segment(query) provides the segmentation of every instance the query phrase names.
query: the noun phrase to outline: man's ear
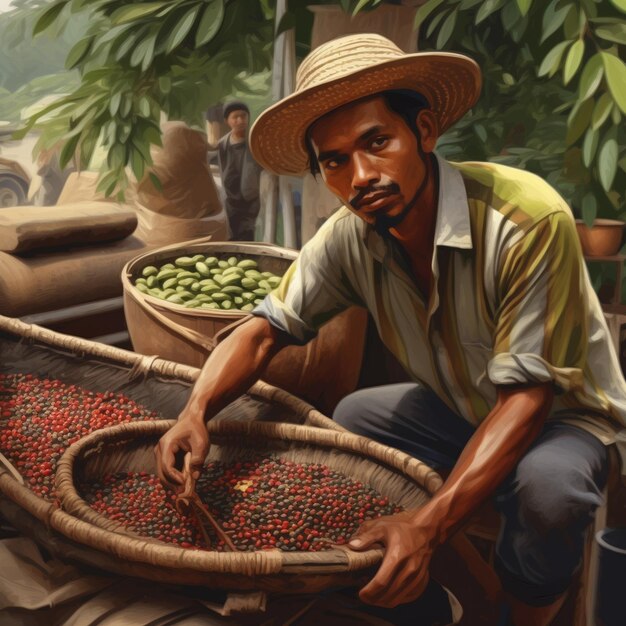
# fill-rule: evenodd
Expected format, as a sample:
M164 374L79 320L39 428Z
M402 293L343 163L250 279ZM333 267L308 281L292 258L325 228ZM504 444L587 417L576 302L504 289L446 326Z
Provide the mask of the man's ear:
M435 148L439 133L437 120L433 112L429 109L423 109L417 114L416 121L416 125L421 138L422 149L427 153L432 152Z

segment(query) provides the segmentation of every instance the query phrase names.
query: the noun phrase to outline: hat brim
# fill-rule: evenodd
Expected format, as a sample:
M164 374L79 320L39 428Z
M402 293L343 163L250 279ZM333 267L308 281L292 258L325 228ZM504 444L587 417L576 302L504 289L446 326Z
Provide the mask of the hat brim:
M427 99L438 122L440 134L444 132L473 106L479 97L481 85L481 72L475 61L463 55L452 53L435 53L425 52L407 55L356 71L332 80L298 91L265 110L257 119L250 131L249 144L254 157L261 166L276 174L299 175L305 172L308 166L308 156L305 143L305 134L310 125L324 115L346 104L387 90L406 89L419 92Z

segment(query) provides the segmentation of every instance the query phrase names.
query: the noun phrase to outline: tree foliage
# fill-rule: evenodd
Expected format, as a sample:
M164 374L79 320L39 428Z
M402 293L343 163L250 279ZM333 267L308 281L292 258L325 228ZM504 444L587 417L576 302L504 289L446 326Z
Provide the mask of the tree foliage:
M235 0L188 0L127 2L123 0L55 0L43 9L34 27L34 34L41 33L76 14L88 14L90 25L85 35L72 48L66 58L66 68L80 71L81 84L71 92L30 118L21 133L25 133L36 124L44 131L38 147L49 147L61 140L64 145L60 157L61 167L75 157L82 169L88 166L96 145L103 144L107 154L98 189L108 195L116 191L122 193L128 184L127 165L137 180L143 178L146 166L151 165L150 146L162 144L159 123L162 112L172 119L181 119L193 124L202 123L201 114L206 107L236 89L246 90L242 75L265 71L270 65L273 34L272 14L267 2L239 2ZM52 113L52 118L43 122L39 121Z

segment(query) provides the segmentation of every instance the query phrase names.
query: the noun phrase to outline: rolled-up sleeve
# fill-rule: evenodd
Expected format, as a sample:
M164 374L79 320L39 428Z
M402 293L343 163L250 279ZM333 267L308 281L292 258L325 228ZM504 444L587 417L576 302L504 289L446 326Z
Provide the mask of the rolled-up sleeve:
M574 223L570 215L561 210L544 218L510 247L504 258L500 275L493 356L488 366L488 377L495 385L538 383L552 381L565 390L570 391L581 387L583 383L583 370L587 354L588 336L587 310L585 282L588 278Z
M299 343L304 344L314 337L322 325L349 306L361 303L350 277L346 272L345 251L341 246L350 246L349 242L342 237L341 228L336 228L337 220L331 218L302 249L298 257L288 269L279 286L266 297L263 302L252 311L254 315L264 317L275 327L289 334Z

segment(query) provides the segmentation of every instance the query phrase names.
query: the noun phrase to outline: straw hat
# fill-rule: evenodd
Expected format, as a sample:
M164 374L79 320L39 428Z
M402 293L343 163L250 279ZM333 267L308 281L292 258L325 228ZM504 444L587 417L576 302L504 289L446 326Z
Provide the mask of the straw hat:
M460 54L427 52L406 54L390 40L377 34L357 34L334 39L313 50L303 61L298 69L294 93L262 112L250 131L250 146L256 160L266 169L278 174L299 174L307 170L308 156L304 141L307 128L317 119L338 107L385 90L410 89L425 95L438 121L441 134L471 108L478 98L481 84L480 68L473 60Z

